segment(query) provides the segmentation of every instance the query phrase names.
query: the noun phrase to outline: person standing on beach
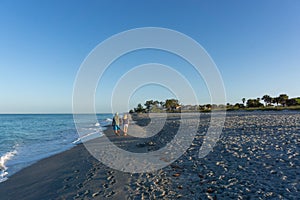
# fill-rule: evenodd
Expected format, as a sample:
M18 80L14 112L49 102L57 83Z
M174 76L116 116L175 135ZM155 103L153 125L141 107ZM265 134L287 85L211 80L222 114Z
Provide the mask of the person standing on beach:
M124 114L123 119L123 126L124 136L127 136L128 127L129 123L129 119L127 114Z
M112 124L114 132L115 132L115 134L119 136L120 134L120 121L118 113L116 113L113 118Z

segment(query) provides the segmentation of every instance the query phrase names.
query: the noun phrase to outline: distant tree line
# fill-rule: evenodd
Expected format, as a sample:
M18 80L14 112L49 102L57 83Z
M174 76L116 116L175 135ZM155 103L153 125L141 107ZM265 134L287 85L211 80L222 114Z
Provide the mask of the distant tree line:
M270 106L274 106L274 105L278 106L280 105L284 107L287 106L295 106L300 105L300 98L291 98L291 100L287 94L281 94L277 97L272 97L268 95L264 95L260 100L260 98L254 99L248 99L247 102L247 107L257 107L266 106L266 107ZM266 105L261 104L260 101L261 100L263 100L265 104Z
M257 109L271 108L277 106L285 107L296 106L300 106L300 97L296 98L289 98L287 94L281 94L277 97L272 97L269 95L265 95L261 98L251 99L242 98L242 103L237 103L233 105L229 103L225 105L208 104L202 105L185 105L181 104L177 99L168 99L164 101L150 100L146 101L143 105L140 102L135 109L128 111L131 113L137 113L160 112L180 112L199 111L204 112L214 110L235 110L251 108L259 108ZM264 104L260 102L263 100Z
M233 105L232 105L228 103L226 107L230 110L231 109L235 110L238 109L257 108L271 108L276 106L277 107L285 107L296 106L300 106L300 97L296 98L288 98L290 97L286 94L280 94L279 96L275 97L271 97L270 95L266 95L262 96L262 98L257 97L259 98L250 99L242 98L242 103L237 103ZM260 102L262 101L265 103L264 104Z
M131 113L135 112L138 113L157 112L161 112L165 111L170 112L175 112L178 108L180 105L178 100L176 99L168 99L164 101L150 100L146 101L143 106L140 102L137 106L137 107L132 110L128 111Z

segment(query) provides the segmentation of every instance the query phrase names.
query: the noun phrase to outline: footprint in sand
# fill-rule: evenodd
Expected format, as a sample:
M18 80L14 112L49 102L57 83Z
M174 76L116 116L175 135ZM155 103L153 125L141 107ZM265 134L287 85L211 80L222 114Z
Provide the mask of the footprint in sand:
M106 195L104 196L107 198L108 198L114 195L115 193L116 192L112 191L110 192Z
M111 175L112 176L108 176L107 179L109 181L115 177Z
M108 184L106 182L104 185L103 183L103 188L106 189L108 188Z
M83 187L83 185L84 184L80 183L75 186L79 189Z
M72 178L73 177L68 177L64 179L64 182L67 182L71 180Z
M114 180L113 178L109 183L110 185L114 185L116 182L115 178Z

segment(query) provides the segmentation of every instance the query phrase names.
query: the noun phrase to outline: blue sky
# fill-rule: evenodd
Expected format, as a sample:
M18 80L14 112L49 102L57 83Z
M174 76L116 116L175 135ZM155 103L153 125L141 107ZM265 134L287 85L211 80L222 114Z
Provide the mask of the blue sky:
M113 35L129 29L144 27L162 27L172 29L183 33L194 39L205 48L216 64L223 78L228 103L240 102L242 98L255 98L267 94L275 96L285 92L291 97L300 96L299 84L300 62L300 2L296 0L284 1L280 0L250 1L187 1L82 1L31 1L0 0L0 90L1 94L0 107L0 113L72 113L72 96L74 80L81 64L88 54L101 42ZM151 62L160 62L171 65L190 79L197 92L200 103L210 103L209 95L205 89L205 83L198 77L181 61L170 55L153 51L144 51L116 61L102 81L106 87L99 87L96 96L96 102L97 112L109 112L108 93L115 84L122 71L117 67L124 66L128 70L136 65ZM134 104L147 98L167 98L173 95L165 88L159 88L155 85L139 89L132 97L130 101Z

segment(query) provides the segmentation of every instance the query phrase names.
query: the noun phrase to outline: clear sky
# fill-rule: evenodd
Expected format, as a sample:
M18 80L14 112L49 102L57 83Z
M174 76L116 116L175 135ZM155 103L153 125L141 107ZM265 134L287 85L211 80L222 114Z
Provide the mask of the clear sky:
M136 1L132 0L124 1L105 0L83 1L49 0L42 1L36 0L17 1L13 0L0 0L0 113L72 113L72 96L74 80L81 64L88 54L101 42L113 35L129 29L144 27L162 27L172 29L183 33L194 39L205 48L216 64L223 78L228 102L232 103L241 102L241 98L255 98L267 94L275 96L285 92L291 97L300 96L300 0L272 0L242 1L238 0L222 1L184 1L168 0ZM109 112L107 99L107 95L123 72L143 63L156 62L170 65L178 70L194 83L200 103L211 103L200 77L199 85L194 81L198 79L191 70L186 70L184 62L167 53L148 50L131 54L116 61L107 73L103 80L103 84L97 89L96 100L97 112ZM151 98L162 100L172 96L171 92L164 88L154 85L141 88L132 95L131 104ZM119 70L120 66L126 66L123 70Z

